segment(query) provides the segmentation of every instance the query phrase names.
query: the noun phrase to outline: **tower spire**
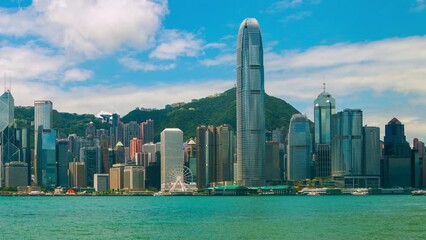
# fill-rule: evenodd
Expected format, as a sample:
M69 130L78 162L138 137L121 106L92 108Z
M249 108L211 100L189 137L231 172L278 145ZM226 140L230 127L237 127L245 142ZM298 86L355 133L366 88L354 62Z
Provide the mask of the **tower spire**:
M326 90L326 84L327 83L323 82L323 92L327 91Z

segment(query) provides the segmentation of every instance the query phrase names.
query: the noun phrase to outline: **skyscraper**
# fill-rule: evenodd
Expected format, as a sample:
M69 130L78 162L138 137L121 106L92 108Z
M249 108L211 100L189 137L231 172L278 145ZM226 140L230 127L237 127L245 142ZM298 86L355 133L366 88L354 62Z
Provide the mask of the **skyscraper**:
M331 94L325 91L325 84L323 92L319 94L317 98L314 102L314 110L315 132L315 144L331 144L331 117L335 112L335 99L331 95Z
M206 173L207 172L206 165L206 137L205 133L208 127L204 126L198 126L196 131L197 139L196 137L197 143L197 187L200 188L204 188L207 186L207 182Z
M141 153L142 151L142 140L141 140L137 138L132 138L134 139L130 140L130 159L134 160L135 158L135 154L137 153Z
M130 145L130 141L134 138L141 139L141 134L140 127L138 123L134 121L132 121L125 125L124 138L124 145L125 147L129 147Z
M384 147L384 168L383 185L386 187L400 186L401 187L410 187L412 183L411 182L411 150L409 144L406 140L404 129L404 125L396 118L394 118L385 126Z
M165 128L161 133L161 190L163 191L169 189L169 184L177 180L175 179L171 179L171 175L172 171L176 172L177 171L183 170L184 163L183 152L183 133L180 129L174 128Z
M259 25L256 19L248 18L241 23L239 30L237 48L237 70L236 107L237 115L236 119L237 133L237 183L244 186L261 186L265 184L265 173L264 169L265 163L265 121L264 98L264 78L263 55L262 39Z
M39 127L40 131L38 132L37 167L37 182L39 186L51 187L55 187L57 184L57 177L56 154L56 131L49 129L42 129Z
M140 124L141 130L141 138L144 144L147 143L154 142L154 121L155 120L149 119L144 122Z
M314 144L315 162L315 177L327 177L331 176L331 156L330 152L331 134L331 119L333 114L335 114L335 100L330 93L326 92L324 82L324 87L323 92L319 94L317 98L314 102L315 145Z
M19 148L15 144L14 116L14 99L12 95L8 89L0 97L0 187L4 185L5 168L5 164L14 161L20 161L19 154Z
M362 136L363 135L362 128L362 111L358 109L346 109L332 116L332 137L331 150L332 172L332 177L341 176L345 176L362 175L362 145L363 141Z
M287 180L299 180L306 179L311 177L311 163L312 159L311 140L311 136L309 122L305 115L299 114L295 114L291 117L288 136L287 166Z
M63 139L56 142L56 150L57 166L58 170L57 171L58 174L57 179L58 177L57 185L60 186L64 187L68 187L68 174L69 164L72 160L72 155L69 149L69 140L67 139Z
M34 154L35 164L34 162L35 170L35 178L38 185L42 185L37 181L42 177L37 175L42 171L38 169L40 165L38 161L39 149L38 143L39 137L39 133L44 129L51 129L53 126L52 102L48 100L36 100L34 103L34 128L35 132L34 143Z

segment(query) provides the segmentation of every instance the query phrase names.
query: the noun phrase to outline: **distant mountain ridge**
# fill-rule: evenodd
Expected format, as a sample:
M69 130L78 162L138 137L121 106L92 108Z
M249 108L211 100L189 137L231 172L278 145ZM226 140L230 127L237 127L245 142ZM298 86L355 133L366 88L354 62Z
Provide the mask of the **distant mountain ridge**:
M185 140L195 136L196 127L202 125L216 125L229 124L235 130L236 122L236 88L232 88L222 93L201 99L176 107L164 109L144 110L136 109L131 111L120 119L125 123L135 121L139 123L149 119L153 119L155 128L156 140L159 140L160 132L165 128L180 128L184 133ZM109 129L109 125L102 122L92 114L79 114L53 111L53 128L59 131L65 138L69 134L75 133L83 137L85 132L85 127L90 121L94 122L97 129L102 128ZM265 94L265 111L266 129L271 130L279 128L287 132L291 116L300 112L285 101L281 99ZM34 118L34 107L21 107L17 106L15 109L15 116L18 126L25 126L29 127Z

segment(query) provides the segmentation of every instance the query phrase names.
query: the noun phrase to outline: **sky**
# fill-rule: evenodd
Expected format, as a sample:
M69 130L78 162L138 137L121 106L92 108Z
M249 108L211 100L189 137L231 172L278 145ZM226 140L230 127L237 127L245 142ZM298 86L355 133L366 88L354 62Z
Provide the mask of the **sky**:
M349 0L283 0L279 1L257 0L197 0L146 1L141 0L0 0L0 70L7 89L11 89L16 105L31 106L35 100L46 99L52 100L55 110L68 112L97 114L102 111L117 112L123 115L137 107L154 108L163 108L165 104L189 101L222 92L234 86L236 82L236 43L239 25L246 18L253 17L257 19L261 28L264 48L265 88L267 94L283 99L313 120L313 101L323 90L323 83L336 100L337 111L349 108L362 109L364 116L364 125L381 127L381 135L384 135L384 126L395 116L405 125L407 140L411 141L415 137L426 141L426 14L426 0L373 0L369 1Z

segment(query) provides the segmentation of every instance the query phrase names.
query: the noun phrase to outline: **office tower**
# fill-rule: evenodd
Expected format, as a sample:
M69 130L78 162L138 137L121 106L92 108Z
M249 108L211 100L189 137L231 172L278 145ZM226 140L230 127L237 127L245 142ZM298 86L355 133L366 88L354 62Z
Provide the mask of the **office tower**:
M69 149L69 140L67 139L61 139L63 140L58 140L56 144L56 148L57 170L57 185L60 186L64 187L68 187L69 182L68 181L68 174L69 164L72 160L72 154Z
M331 95L331 94L325 91L325 83L324 88L322 93L320 93L314 102L314 121L315 127L315 144L331 144L331 118L334 113L335 115L335 110L336 106L335 103L335 99Z
M203 188L207 187L206 170L206 142L205 133L208 127L204 126L200 126L196 128L197 152L197 187L199 188Z
M101 150L102 162L103 169L102 170L103 173L109 173L109 169L111 165L110 166L109 159L109 150L108 152L109 146L108 140L109 138L108 133L105 131L101 132L97 132L97 137L98 137Z
M109 191L109 174L94 174L94 187L96 192L105 192Z
M416 138L414 138L413 141L413 150L418 153L419 157L419 160L422 166L421 179L420 183L423 188L426 187L426 155L425 146L424 142L420 141Z
M27 173L28 179L28 185L31 185L31 158L32 152L31 154L30 139L30 129L28 128L16 128L15 131L15 145L19 150L20 148L20 158L21 162L23 162L27 164L28 168L28 175Z
M333 177L340 176L345 176L362 175L362 133L362 117L363 119L362 111L358 109L346 109L332 116L332 135L331 152L332 174Z
M110 190L113 191L118 191L124 188L124 169L126 165L121 163L119 164L114 164L110 169L110 174L109 172L110 178Z
M128 191L144 191L145 189L145 168L141 166L126 166L124 169L124 189Z
M279 142L266 142L265 151L266 156L265 157L265 178L267 183L273 183L280 182L282 181L281 176L283 170L282 170L280 162L280 149Z
M140 124L141 132L141 138L144 144L147 143L154 142L154 138L155 134L154 129L154 120L150 119L149 119Z
M37 175L42 172L38 169L40 165L39 160L39 145L38 147L39 133L44 129L53 129L53 120L52 107L53 103L49 100L36 100L34 103L34 128L35 132L34 143L34 156L35 176L36 182L40 187L43 183L38 182L42 177Z
M28 167L27 163L17 161L13 161L5 164L5 187L10 187L27 186L28 184Z
M234 178L233 173L234 146L234 133L230 125L224 125L216 127L216 159L217 157L216 166L216 181L219 182L229 181L233 181Z
M125 163L125 150L124 146L121 141L118 141L114 149L114 163L118 164L119 163Z
M96 128L93 122L91 122L93 121L89 122L86 126L85 132L86 138L94 138L96 135Z
M135 154L137 153L141 153L142 151L142 140L141 140L137 138L132 138L134 139L130 140L130 159L135 159Z
M70 162L69 165L69 175L68 173L69 179L69 186L72 188L77 188L86 187L86 170L85 163L83 162Z
M265 121L264 98L264 78L263 55L262 39L259 25L256 19L248 18L243 21L240 26L238 35L237 52L237 80L236 107L237 115L236 119L237 131L237 184L245 186L261 186L265 184L264 168L265 162Z
M14 161L21 161L19 153L19 148L15 144L14 114L14 99L10 91L6 90L0 97L0 188L4 183L4 170L5 164Z
M69 144L69 149L71 152L73 161L77 161L79 160L79 156L80 146L78 142L79 141L79 137L75 134L71 134L68 136Z
M129 147L130 145L130 141L134 138L141 139L141 132L140 127L138 123L134 121L132 121L125 125L124 131L125 129L124 140L124 145L125 147Z
M51 187L55 187L57 184L57 177L56 154L56 131L49 129L43 129L39 126L38 136L37 153L37 182L39 186Z
M314 147L315 155L315 171L316 177L327 177L331 176L331 156L330 152L331 134L331 120L332 116L335 112L336 105L335 104L335 100L330 93L326 92L324 82L323 92L319 94L314 103L314 113L315 135L315 143Z
M142 166L147 167L149 166L149 159L151 158L150 153L139 152L135 154L135 159L134 157L133 163L138 166Z
M86 167L86 180L87 186L93 187L93 178L94 174L98 173L102 173L102 161L101 150L98 139L85 139L87 140L83 141L83 145L80 149L80 162L84 162Z
M183 141L183 133L180 129L174 128L165 128L161 133L161 187L161 191L169 190L170 184L176 181L176 179L172 179L171 172L176 172L183 171L184 162L183 155L183 147L182 149Z
M385 187L391 187L395 186L406 187L411 187L411 150L409 144L406 140L404 130L404 126L397 118L393 118L385 127L384 146L384 174L383 183Z
M216 128L213 126L208 126L205 133L206 149L205 147L206 161L206 179L207 185L209 185L217 180L216 177L216 172L217 158L216 153L217 155L216 146L216 134L217 136Z
M156 155L157 150L156 148L156 144L152 143L144 143L142 147L142 151L149 154L149 163L156 162L157 162Z
M290 123L288 135L287 165L287 176L288 180L298 180L307 179L311 177L311 163L312 159L311 142L311 135L310 131L309 122L305 115L299 114L293 114Z
M372 176L380 176L380 128L378 127L364 126L363 129L363 169L362 171L363 175Z
M193 177L193 181L197 182L197 145L195 141L191 138L187 143L187 146L185 150L185 165L191 170Z
M331 176L331 159L330 148L330 144L318 144L317 146L316 144L315 163L314 161L315 167L315 177L320 177L322 178Z
M120 120L120 115L116 113L114 113L113 115L112 113L112 118L110 130L110 142L109 140L110 147L114 148L116 145L118 141L119 141L123 142L123 138L124 132L123 134L124 129L124 125Z

